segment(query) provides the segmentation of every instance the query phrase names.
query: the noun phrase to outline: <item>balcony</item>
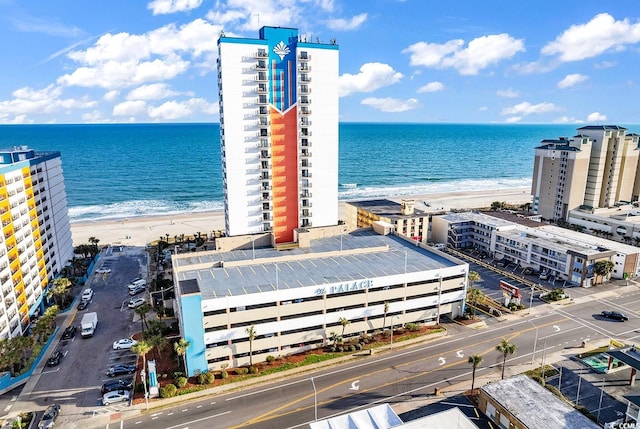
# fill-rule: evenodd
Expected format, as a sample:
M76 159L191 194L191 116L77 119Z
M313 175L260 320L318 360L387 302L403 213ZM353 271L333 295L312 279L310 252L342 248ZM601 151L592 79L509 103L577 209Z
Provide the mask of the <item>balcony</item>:
M268 53L265 51L257 51L254 55L255 58L268 58Z
M256 89L256 93L261 94L265 94L267 93L267 89L266 85L261 85L263 84L259 85L258 86Z
M311 89L306 85L301 85L299 89L299 93L302 94L309 94L311 93Z
M310 65L306 62L303 62L298 65L298 70L304 72L312 71Z
M298 56L298 60L302 62L310 61L311 59L311 55L307 53L300 53Z
M307 105L310 104L311 100L309 98L305 97L301 97L299 101L299 104L303 105Z
M307 149L303 149L301 152L301 157L303 158L307 158L311 156L311 151L310 151Z
M300 111L300 114L303 115L309 115L311 114L311 110L305 107L302 107Z

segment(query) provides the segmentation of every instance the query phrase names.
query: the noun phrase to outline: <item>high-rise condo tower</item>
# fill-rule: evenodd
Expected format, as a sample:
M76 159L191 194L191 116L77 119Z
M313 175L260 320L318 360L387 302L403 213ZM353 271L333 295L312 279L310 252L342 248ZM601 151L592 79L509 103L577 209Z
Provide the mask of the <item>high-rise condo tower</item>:
M13 338L26 332L31 315L44 308L42 304L46 289L73 255L73 249L61 161L59 152L38 153L24 146L0 150L0 217L2 221L2 233L0 243L0 338Z
M272 232L276 243L293 242L295 228L337 225L338 218L338 47L335 41L325 43L309 40L292 28L262 27L257 39L221 36L218 41L218 78L221 152L225 209L225 229L228 236Z

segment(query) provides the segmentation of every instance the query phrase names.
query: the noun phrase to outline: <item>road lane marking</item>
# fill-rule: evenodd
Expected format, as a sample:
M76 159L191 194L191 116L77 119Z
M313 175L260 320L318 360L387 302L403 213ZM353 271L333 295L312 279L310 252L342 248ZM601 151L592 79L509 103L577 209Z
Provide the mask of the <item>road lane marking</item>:
M193 424L199 422L208 420L214 418L226 415L231 413L231 411L228 411L210 416L209 416L198 419L185 422L182 423L178 425L167 427L166 429L187 428L191 424Z

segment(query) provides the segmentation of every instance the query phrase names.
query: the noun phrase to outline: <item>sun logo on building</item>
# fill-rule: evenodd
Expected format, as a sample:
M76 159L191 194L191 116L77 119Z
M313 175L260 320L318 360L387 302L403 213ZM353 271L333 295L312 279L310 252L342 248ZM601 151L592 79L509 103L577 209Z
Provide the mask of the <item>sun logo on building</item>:
M290 50L287 45L281 41L274 47L273 52L280 57L282 61L284 57L285 56L290 53Z

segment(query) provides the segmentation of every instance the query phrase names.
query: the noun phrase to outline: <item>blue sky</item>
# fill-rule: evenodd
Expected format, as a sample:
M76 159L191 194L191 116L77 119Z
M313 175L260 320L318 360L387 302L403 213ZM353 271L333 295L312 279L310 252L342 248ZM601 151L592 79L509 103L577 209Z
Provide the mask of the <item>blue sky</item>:
M585 0L536 1L488 0L429 1L425 0L90 0L31 0L0 0L0 123L218 122L215 63L217 38L222 30L227 36L256 37L259 28L266 25L298 28L300 33L327 43L335 37L340 49L340 120L347 122L558 123L637 123L640 116L640 6L636 0L599 1Z

